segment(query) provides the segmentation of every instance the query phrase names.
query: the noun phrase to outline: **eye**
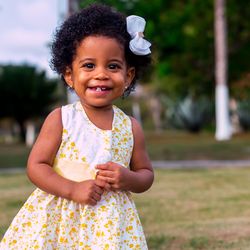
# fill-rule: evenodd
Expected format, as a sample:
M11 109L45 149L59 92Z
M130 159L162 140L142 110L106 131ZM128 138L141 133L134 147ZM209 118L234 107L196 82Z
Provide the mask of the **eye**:
M84 63L82 67L88 69L92 69L96 66L92 63L85 63L85 65Z
M116 63L112 63L108 65L108 68L112 70L116 70L121 68L122 67L118 64Z

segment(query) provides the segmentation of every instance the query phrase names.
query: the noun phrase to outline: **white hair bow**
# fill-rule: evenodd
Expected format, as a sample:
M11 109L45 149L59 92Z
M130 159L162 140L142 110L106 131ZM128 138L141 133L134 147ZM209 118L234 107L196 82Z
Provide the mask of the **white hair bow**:
M147 55L151 53L150 47L151 45L151 43L144 39L143 31L144 31L146 23L145 19L139 16L133 15L131 15L126 18L127 26L127 30L131 37L132 38L129 44L129 47L132 52L137 55Z

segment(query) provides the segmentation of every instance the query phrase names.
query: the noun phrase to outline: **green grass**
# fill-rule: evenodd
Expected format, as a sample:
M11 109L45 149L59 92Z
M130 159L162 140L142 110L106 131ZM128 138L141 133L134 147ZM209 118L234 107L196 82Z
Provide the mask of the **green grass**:
M158 134L147 132L145 138L146 136L146 143L149 154L152 160L201 160L199 159L227 160L250 159L250 133L246 133L233 136L231 140L221 142L215 140L214 134L205 132L197 134L192 134L179 131L169 131Z
M26 166L26 164L30 148L27 148L25 145L21 144L2 144L1 142L0 147L0 168L15 167L22 167Z
M183 170L156 170L156 176L154 184L151 189L143 194L136 194L134 196L148 242L150 250L163 250L167 249L172 250L222 250L226 249L235 250L245 250L249 249L250 243L250 168L232 169L225 169ZM34 188L28 181L24 174L17 175L8 175L0 176L0 234L3 234L13 217Z
M191 134L179 131L169 131L158 134L151 132L145 132L146 142L147 147L151 160L191 160L208 159L225 160L250 159L250 133L246 133L235 136L230 141L219 142L215 140L213 133L209 133ZM0 144L0 167L23 167L25 166L30 149L21 144Z

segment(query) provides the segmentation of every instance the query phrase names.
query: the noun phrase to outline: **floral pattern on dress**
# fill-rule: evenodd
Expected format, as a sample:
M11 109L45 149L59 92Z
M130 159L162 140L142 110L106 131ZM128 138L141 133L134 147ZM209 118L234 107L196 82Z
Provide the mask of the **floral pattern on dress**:
M49 250L104 250L147 249L146 241L137 211L130 192L120 191L103 192L102 198L95 206L83 205L77 203L66 199L49 194L37 188L30 196L18 213L11 224L0 244L0 250L28 250L32 249ZM84 174L87 170L91 172L95 170L95 165L111 161L118 163L127 168L129 168L133 147L133 141L132 126L130 118L119 109L113 105L114 115L112 126L112 130L102 130L95 126L88 118L80 102L62 106L62 120L63 126L62 141L54 162L54 169L65 161L70 162L67 166L65 173L69 179L73 176L74 168L84 166L82 172L84 179Z

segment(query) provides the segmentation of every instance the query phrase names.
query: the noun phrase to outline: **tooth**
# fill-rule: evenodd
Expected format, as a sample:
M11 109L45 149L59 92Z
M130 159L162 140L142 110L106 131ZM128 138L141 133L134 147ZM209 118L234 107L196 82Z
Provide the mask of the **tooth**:
M99 87L97 87L96 90L96 91L100 92L98 91L102 91L103 90Z

